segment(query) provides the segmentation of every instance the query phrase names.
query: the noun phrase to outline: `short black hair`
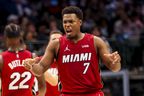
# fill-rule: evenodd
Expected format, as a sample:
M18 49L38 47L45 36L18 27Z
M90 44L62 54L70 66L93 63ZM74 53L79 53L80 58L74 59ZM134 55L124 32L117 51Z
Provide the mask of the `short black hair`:
M65 7L62 11L62 16L65 14L72 14L72 13L76 14L76 15L81 21L83 18L83 14L82 10L78 7L74 6L67 6L69 7Z
M10 38L14 38L21 37L21 33L22 31L19 25L12 23L7 25L6 24L4 31L4 36Z
M52 31L50 32L50 36L54 34L59 34L63 35L63 33L62 32L58 30L59 31Z

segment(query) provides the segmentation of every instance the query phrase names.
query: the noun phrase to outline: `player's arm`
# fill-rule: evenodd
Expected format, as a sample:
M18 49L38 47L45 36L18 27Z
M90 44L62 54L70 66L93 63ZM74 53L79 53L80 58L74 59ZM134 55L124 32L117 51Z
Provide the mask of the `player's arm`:
M39 77L36 77L38 81L38 96L45 96L46 90L46 85L44 77L44 75L43 75Z
M27 61L26 59L23 63L26 69L28 69L37 76L39 76L43 74L50 66L53 62L54 60L54 56L56 53L56 49L59 48L59 41L57 38L55 41L54 39L51 43L50 41L47 47L44 55L41 59L39 63L34 64L34 63L31 64L28 62Z
M53 70L49 70L52 68L49 69L44 73L44 77L45 81L52 85L52 86L56 86L58 83L58 75L54 72L51 71ZM35 62L39 62L41 59L41 57L36 57L35 60Z
M96 49L97 47L97 54L98 52L100 57L104 63L111 71L116 72L120 70L121 68L121 62L120 64L121 58L117 51L112 53L110 53L110 51L108 47L104 41L100 38L95 36L94 39L95 44L94 42Z
M44 75L39 76L41 77L36 76L38 83L38 96L44 96L46 92L46 85L44 77ZM36 57L38 56L34 53L32 53L32 58L36 58L39 59L39 60L34 61L37 62L39 62L40 59L39 58L40 57Z
M58 83L58 77L57 73L53 72L51 71L53 70L49 70L52 68L48 69L44 74L44 77L45 81L52 85L52 86L56 86ZM38 57L34 58L35 62L39 62L41 59L41 57Z

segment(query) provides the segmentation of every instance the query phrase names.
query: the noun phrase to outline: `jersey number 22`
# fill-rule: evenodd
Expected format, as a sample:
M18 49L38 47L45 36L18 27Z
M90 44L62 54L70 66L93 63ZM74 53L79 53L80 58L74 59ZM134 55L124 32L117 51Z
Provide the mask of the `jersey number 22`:
M14 80L9 84L9 90L14 90L21 89L25 89L29 88L29 85L24 84L29 80L31 79L31 73L29 72L24 72L21 74L18 72L13 73L10 77L10 78ZM25 78L17 85L16 86L17 83L21 78Z

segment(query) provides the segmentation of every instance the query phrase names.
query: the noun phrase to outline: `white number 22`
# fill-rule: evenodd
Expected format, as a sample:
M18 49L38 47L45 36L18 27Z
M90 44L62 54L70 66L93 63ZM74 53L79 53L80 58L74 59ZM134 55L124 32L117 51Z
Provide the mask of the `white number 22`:
M84 72L83 70L83 74L86 74L87 71L90 64L91 63L84 63L84 66L86 66Z
M29 86L29 85L24 84L29 80L30 80L31 76L31 73L29 72L25 72L21 74L17 72L16 72L12 74L10 78L14 80L9 84L9 90L25 89L30 87ZM20 85L14 85L21 79L19 78L25 78L18 84Z

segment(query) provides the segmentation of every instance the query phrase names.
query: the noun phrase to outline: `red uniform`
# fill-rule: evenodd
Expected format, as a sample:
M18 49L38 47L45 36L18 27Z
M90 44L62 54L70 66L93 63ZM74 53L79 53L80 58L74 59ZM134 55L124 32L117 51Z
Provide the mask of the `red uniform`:
M6 51L2 53L3 61L3 66L1 75L2 85L2 96L32 96L32 87L34 83L34 75L32 75L32 73L24 68L22 64L22 60L26 59L27 58L31 58L32 56L31 52L30 52L26 50L22 50L17 53L8 51Z
M60 94L60 92L58 90L58 86L59 85L55 86L50 85L47 81L46 84L47 90L45 96L59 96ZM55 63L50 66L52 67L48 69L49 72L50 70L53 74L58 75L58 71L56 65L56 63Z
M62 96L99 96L103 96L103 92L101 92L101 88L103 87L101 80L99 67L97 54L94 45L94 40L93 35L87 34L85 34L84 38L79 41L76 43L73 42L69 40L64 36L60 38L60 48L58 58L57 60L58 64L58 69L60 77L59 76L62 86Z

